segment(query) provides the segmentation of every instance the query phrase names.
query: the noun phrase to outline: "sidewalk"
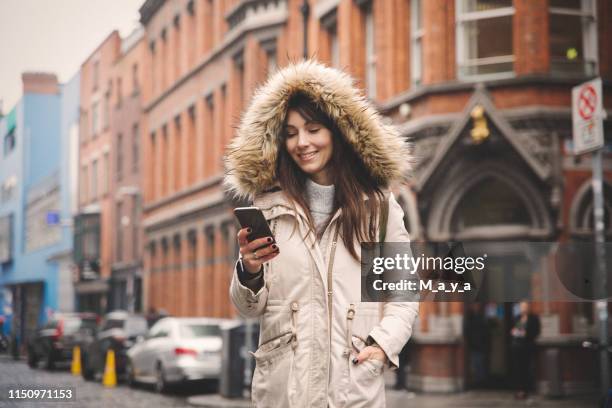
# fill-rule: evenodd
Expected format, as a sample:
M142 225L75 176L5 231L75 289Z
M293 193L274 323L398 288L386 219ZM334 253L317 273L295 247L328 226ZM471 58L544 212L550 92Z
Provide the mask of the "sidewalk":
M558 399L550 399L540 396L535 396L527 400L514 400L512 392L504 391L469 391L451 394L417 394L406 391L398 391L387 389L387 408L403 408L407 407L432 408L452 407L457 408L487 408L540 407L546 408L551 407L572 408L597 407L597 396L592 395ZM207 395L195 396L188 399L189 405L212 408L239 408L250 407L249 401L242 399L226 399L218 395Z

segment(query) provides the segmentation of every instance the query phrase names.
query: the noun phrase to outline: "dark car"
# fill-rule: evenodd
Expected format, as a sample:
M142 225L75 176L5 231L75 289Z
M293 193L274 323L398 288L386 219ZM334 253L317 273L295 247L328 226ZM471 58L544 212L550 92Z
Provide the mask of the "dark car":
M113 349L115 356L115 369L117 375L123 377L125 374L127 349L131 347L139 336L144 336L148 329L147 321L144 316L131 314L125 311L114 311L105 316L96 334L84 340L82 346L82 374L85 380L93 380L98 374L102 374L105 368L107 352Z
M97 320L97 315L90 313L55 313L45 325L37 330L35 336L28 342L28 365L33 368L38 366L39 361L44 361L44 364L47 369L53 369L57 363L64 362L69 362L72 358L73 348L80 343L83 335L95 331Z

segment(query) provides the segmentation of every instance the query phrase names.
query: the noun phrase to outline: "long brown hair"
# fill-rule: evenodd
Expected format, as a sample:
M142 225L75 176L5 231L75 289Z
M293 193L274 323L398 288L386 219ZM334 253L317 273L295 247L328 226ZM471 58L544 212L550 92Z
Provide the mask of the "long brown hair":
M306 120L318 123L330 130L332 137L332 156L328 165L335 191L332 215L341 207L342 212L338 220L340 226L342 239L345 246L354 259L359 260L354 243L355 238L360 242L376 242L379 211L384 198L381 187L387 187L377 184L359 156L347 141L335 122L310 97L298 92L289 99L287 110L294 109ZM288 153L286 147L286 136L288 112L278 141L279 156L277 162L276 174L281 188L290 199L302 208L307 216L310 229L315 232L314 222L304 194L306 181L308 175L301 170ZM367 203L363 198L364 193L368 198Z

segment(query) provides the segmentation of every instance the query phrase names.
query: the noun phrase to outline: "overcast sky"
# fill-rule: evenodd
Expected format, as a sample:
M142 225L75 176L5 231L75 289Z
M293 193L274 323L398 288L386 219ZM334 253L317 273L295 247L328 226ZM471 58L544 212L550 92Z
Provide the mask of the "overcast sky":
M81 64L106 37L116 28L124 38L137 26L139 17L138 10L145 0L0 0L0 98L3 102L3 112L7 113L22 96L21 73L25 71L49 72L57 74L59 82L66 82L77 72Z

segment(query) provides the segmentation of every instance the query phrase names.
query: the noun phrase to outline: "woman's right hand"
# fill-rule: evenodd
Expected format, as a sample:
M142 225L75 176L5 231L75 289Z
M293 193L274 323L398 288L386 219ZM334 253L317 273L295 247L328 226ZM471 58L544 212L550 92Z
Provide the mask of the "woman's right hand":
M277 256L279 253L279 249L277 245L272 242L275 240L271 237L266 237L257 239L250 242L247 240L247 236L250 232L250 228L244 228L239 230L237 236L239 247L239 251L242 257L242 263L246 271L252 274L256 274L260 271L263 264Z

